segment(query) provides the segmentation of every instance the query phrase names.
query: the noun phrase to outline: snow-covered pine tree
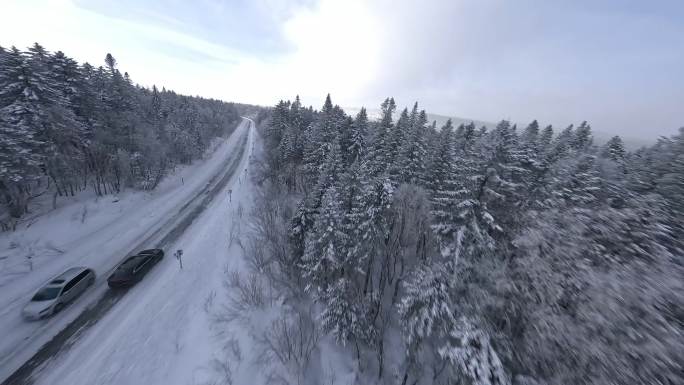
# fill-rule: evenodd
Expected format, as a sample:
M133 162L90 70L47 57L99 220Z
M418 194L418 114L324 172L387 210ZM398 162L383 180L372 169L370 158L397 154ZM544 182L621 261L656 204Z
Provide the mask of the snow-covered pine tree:
M442 361L441 357L436 353L441 346L441 341L450 337L449 333L455 325L456 321L453 316L455 307L450 297L452 288L450 284L451 278L445 265L438 261L429 261L429 263L417 266L409 275L408 279L403 283L403 295L397 307L406 353L406 368L403 380L404 384L410 375L417 379L424 377L428 367L442 367L441 372L433 371L432 375L433 381L438 379L441 374L449 374L443 370L446 362L439 363L434 361Z
M497 353L493 347L490 338L486 332L472 322L462 318L450 333L449 338L444 339L443 346L438 350L441 356L460 368L463 373L470 379L472 385L509 385L511 382Z
M450 118L440 130L434 143L434 147L430 148L429 152L431 155L430 165L427 172L426 183L433 199L436 193L444 189L443 185L449 176L449 169L455 159L455 134L451 120Z
M281 100L272 111L269 123L265 131L265 139L270 147L276 148L280 144L284 134L289 124L289 110L290 106L288 102ZM276 157L281 157L280 150Z
M486 168L484 177L477 187L475 196L478 201L485 204L487 208L487 214L483 218L490 222L491 229L500 229L498 235L506 235L510 228L515 225L517 217L511 208L518 207L525 201L527 196L526 183L529 179L530 170L525 167L528 160L525 153L520 150L518 139L509 122L504 120L499 123L483 142L486 160Z
M324 298L330 284L340 277L342 262L346 256L345 247L347 243L343 229L343 213L339 193L336 185L332 184L325 191L321 200L320 208L312 227L306 236L302 264L303 273L308 283L306 289L316 298Z
M0 50L0 183L5 194L5 202L12 217L19 217L27 211L28 192L30 183L39 178L42 173L40 168L44 162L43 150L46 144L41 138L38 127L31 113L32 106L24 101L24 91L27 87L23 77L28 70L25 60L16 48L12 47L10 51Z
M289 161L297 165L301 164L302 156L302 134L307 124L306 110L302 106L298 95L292 104L291 104L289 117L290 121L289 127L290 127L288 140L289 144L287 147L287 157Z
M94 131L94 127L100 125L101 117L101 106L99 102L99 98L95 86L96 69L86 62L80 68L80 73L82 76L81 83L79 89L77 101L75 102L74 111L77 117L92 131Z
M74 130L75 123L72 112L66 107L68 103L62 96L55 81L52 77L48 65L48 54L43 47L36 43L29 51L27 55L19 55L24 56L20 62L16 62L19 67L7 74L9 86L0 98L5 100L3 110L4 119L6 123L14 126L42 144L35 152L51 160L56 160L61 143L72 143L78 135ZM17 55L19 51L13 50L13 56Z
M684 128L680 128L678 135L676 135L669 139L661 139L657 145L653 148L653 179L655 183L655 191L667 201L670 209L677 216L681 218L684 214ZM678 228L684 227L679 220Z
M303 163L304 171L307 177L307 183L310 185L315 183L319 179L322 164L325 164L328 154L334 146L339 146L341 135L341 128L344 124L345 116L342 110L337 106L333 106L329 93L324 104L315 122L311 124L305 132L303 156Z
M347 277L340 277L335 279L321 296L325 306L319 317L322 329L327 332L332 333L337 343L344 346L348 343L354 343L356 347L357 360L360 358L359 343L363 344L367 344L375 338L373 325L368 312L364 307L363 298L359 298L359 293L356 291L354 286Z
M320 168L328 151L328 145L323 142L323 137L320 124L317 122L312 122L305 130L303 136L304 145L303 148L303 156L302 165L305 176L305 188L316 183L319 175Z
M538 145L540 150L544 153L548 151L553 140L554 134L553 128L551 125L547 125L542 131L539 137Z
M590 125L584 120L577 128L574 133L574 137L571 139L570 144L572 148L579 151L583 151L589 148L593 144L593 139Z
M160 93L155 84L152 87L150 100L148 112L148 118L153 126L159 130L158 126L159 126L163 118L162 109L162 101Z
M23 55L14 48L10 56L19 56L20 60L14 60L15 68L9 68L10 72L5 75L5 82L8 88L3 90L0 98L3 102L3 109L6 122L20 127L37 139L44 142L45 146L41 149L44 153L58 135L57 130L63 122L68 123L69 116L59 116L68 114L62 106L66 104L49 73L47 65L47 53L40 45L36 44L29 51L29 55Z
M552 143L551 148L547 153L547 160L550 162L555 162L566 155L570 150L571 146L575 133L574 127L572 124L567 127L561 131Z
M393 115L396 110L396 104L393 98L386 98L381 105L381 118L379 122L371 124L369 128L367 157L364 166L370 175L374 176L378 176L386 170L387 166L387 160L389 156L387 150L389 136L393 126Z
M398 164L394 165L399 171L399 181L402 183L408 183L412 184L423 185L425 180L425 163L427 159L426 133L427 115L425 111L421 110L414 118L412 113L410 120L412 124L407 135L402 144L398 158ZM415 105L414 110L418 107Z
M358 114L357 114L351 127L350 142L346 150L349 164L353 164L355 162L360 162L362 156L366 150L366 140L369 123L367 113L365 108L361 108Z
M317 182L307 189L306 194L299 204L296 212L291 220L289 237L291 245L293 249L293 254L298 258L304 254L308 235L308 233L315 230L315 222L319 215L324 194L328 191L331 186L335 186L335 196L338 201L340 197L337 187L343 171L343 166L341 150L336 141L332 146L331 150L326 153L324 163L316 168ZM342 234L341 229L336 229Z
M452 313L455 309L450 297L451 288L449 271L440 261L429 261L429 264L418 266L404 283L402 297L397 306L406 343L409 349L414 349L424 340L433 336L440 338L446 338L456 321Z
M459 225L457 217L459 211L457 207L459 198L465 198L464 187L470 185L462 183L475 173L474 169L468 167L469 163L464 153L459 150L460 157L456 155L456 135L453 131L450 119L440 131L437 146L434 151L433 163L431 167L428 182L431 194L433 224L432 229L438 236L442 252L447 255L451 253L456 229ZM463 133L460 134L462 143L463 139ZM458 148L463 149L460 142ZM473 155L468 151L467 156Z
M358 225L355 234L355 239L359 247L355 252L359 259L367 265L361 267L361 272L364 278L364 295L372 297L377 283L375 275L375 262L389 234L388 212L390 208L394 192L394 187L387 176L373 177L371 172L364 171L361 178L362 192L360 203L357 210L356 221Z
M115 68L117 64L117 62L116 60L111 53L107 53L105 58L105 62L111 73L114 74Z
M554 169L553 179L549 187L551 203L550 206L590 207L598 202L603 183L597 169L595 156L586 154L575 157L568 157L557 163Z
M602 151L602 155L607 158L617 161L623 161L626 153L622 139L618 136L613 136L603 147Z
M53 86L60 96L58 104L52 108L56 115L60 120L57 127L58 131L50 139L54 146L54 152L49 160L47 169L49 174L53 179L60 195L74 195L74 191L80 183L78 175L85 166L86 161L84 151L89 141L92 137L92 128L83 122L82 118L77 117L76 113L84 98L82 91L85 87L84 82L77 63L60 51L45 58L46 68L46 74L52 81Z
M385 168L386 167L393 180L398 180L400 169L400 162L401 150L405 143L409 138L411 128L411 119L408 110L405 108L401 113L395 125L388 134L387 147L385 151L387 155ZM417 103L414 108L417 115Z
M79 95L79 91L82 86L80 70L76 61L68 57L63 52L59 51L47 58L46 65L50 75L54 82L56 89L62 94L65 107L74 108Z
M539 151L539 135L540 135L538 122L534 120L527 126L520 137L520 146L528 158L537 158Z
M519 207L522 211L532 207L539 207L544 204L543 201L548 196L549 170L549 166L546 156L546 147L551 139L552 135L552 130L545 130L540 135L538 122L534 120L525 129L520 137L517 153L517 165L524 171L519 172L515 181L520 184L523 190L522 197Z

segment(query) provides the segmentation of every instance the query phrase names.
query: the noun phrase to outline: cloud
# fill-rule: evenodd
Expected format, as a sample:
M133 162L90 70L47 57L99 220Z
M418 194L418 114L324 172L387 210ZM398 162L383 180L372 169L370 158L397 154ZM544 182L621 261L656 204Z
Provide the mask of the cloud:
M381 66L390 70L380 72L368 88L371 95L388 90L405 104L415 100L435 112L489 120L507 118L523 122L538 119L561 126L587 119L600 129L640 136L674 132L684 121L680 106L684 96L684 77L678 69L684 67L684 52L674 48L684 46L684 26L680 3L672 2L649 5L645 2L589 1L557 2L523 0L513 1L447 1L422 4L416 1L374 2L371 10L376 20L381 20L384 33L382 40ZM647 125L653 129L644 132Z
M304 103L319 106L329 91L338 105L376 107L385 96L395 96L401 105L410 105L416 100L430 112L493 121L505 118L522 123L535 119L561 126L587 119L600 130L640 137L674 133L684 122L680 106L684 98L684 19L684 3L674 0L651 2L628 0L578 0L570 2L553 2L538 0L394 0L295 0L200 0L196 1L168 0L158 2L87 0L6 0L3 4L4 21L0 26L1 45L27 46L38 40L48 48L100 65L107 51L115 55L122 69L143 85L163 85L184 93L266 105L300 94Z
M75 6L105 16L134 22L140 24L155 25L162 28L181 32L214 44L226 46L248 53L266 56L278 55L293 48L282 37L282 24L294 14L313 5L312 0L285 1L281 0L196 0L190 1L174 0L148 1L126 0L75 0Z

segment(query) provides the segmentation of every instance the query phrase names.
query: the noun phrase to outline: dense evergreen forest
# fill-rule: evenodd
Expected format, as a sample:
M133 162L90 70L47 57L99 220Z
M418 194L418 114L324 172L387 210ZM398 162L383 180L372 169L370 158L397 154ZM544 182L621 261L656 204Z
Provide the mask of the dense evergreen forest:
M370 122L364 109L351 118L328 97L320 111L302 107L298 98L293 102L282 101L260 118L265 150L258 178L262 191L254 217L255 240L250 250L254 270L292 311L288 322L299 329L276 328L268 346L284 348L277 341L298 342L279 361L292 366L297 379L306 374L308 354L317 340L301 330L312 326L334 338L369 382L409 384L684 384L684 268L682 264L684 212L684 132L632 153L625 150L619 136L602 145L593 144L591 126L585 122L559 130L534 121L522 128L504 120L491 130L470 125L436 127L416 105L398 112L394 99L388 98L381 105L382 117Z
M215 100L180 95L168 90L148 89L133 84L128 73L121 73L113 56L107 53L103 66L96 67L86 63L81 65L60 51L51 53L37 43L26 51L0 48L0 200L6 212L5 225L26 213L30 199L45 193L54 194L54 198L73 195L82 190L91 188L99 195L116 193L127 187L152 190L174 165L188 163L202 155L214 138L232 130L240 118L235 105Z

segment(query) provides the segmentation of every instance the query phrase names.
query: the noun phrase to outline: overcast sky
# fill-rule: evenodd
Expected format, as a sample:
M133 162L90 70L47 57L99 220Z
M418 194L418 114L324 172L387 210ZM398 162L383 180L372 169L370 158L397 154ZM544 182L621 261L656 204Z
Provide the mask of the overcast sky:
M0 45L25 48L36 40L51 51L61 50L80 61L101 65L107 52L113 53L122 71L128 71L134 81L146 86L157 84L183 93L272 106L277 100L300 94L304 102L319 107L329 91L335 103L345 106L377 106L387 96L394 96L401 106L417 102L429 112L488 121L507 119L523 123L535 119L558 126L588 120L595 129L636 137L674 134L684 123L684 1L678 0L393 0L222 0L1 0Z

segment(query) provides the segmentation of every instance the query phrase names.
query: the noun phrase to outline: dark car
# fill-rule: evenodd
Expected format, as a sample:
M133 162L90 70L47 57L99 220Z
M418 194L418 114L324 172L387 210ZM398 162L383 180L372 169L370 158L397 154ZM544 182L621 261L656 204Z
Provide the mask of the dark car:
M149 270L163 258L164 254L163 250L159 249L151 249L147 250L144 250L133 256L126 258L117 268L107 281L110 288L117 288L128 287L133 285L141 280Z

